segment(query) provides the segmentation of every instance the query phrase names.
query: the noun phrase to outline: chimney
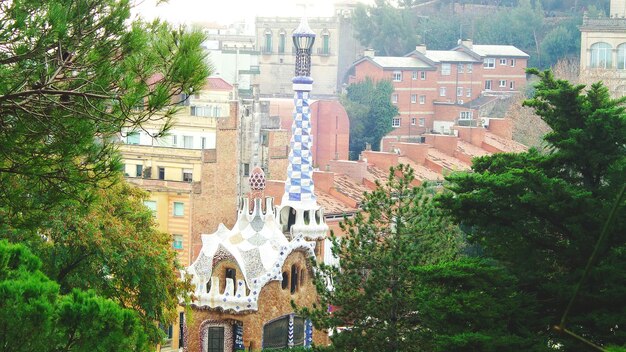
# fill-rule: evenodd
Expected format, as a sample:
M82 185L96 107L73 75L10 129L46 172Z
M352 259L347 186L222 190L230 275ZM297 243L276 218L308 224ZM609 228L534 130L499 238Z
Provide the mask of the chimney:
M426 54L426 50L427 50L426 44L420 44L416 46L415 51L416 51L422 54Z
M469 49L472 49L473 45L473 43L472 39L463 39L462 41L461 39L461 44Z
M373 58L375 57L375 50L370 48L368 48L364 50L363 55L364 57L368 57Z

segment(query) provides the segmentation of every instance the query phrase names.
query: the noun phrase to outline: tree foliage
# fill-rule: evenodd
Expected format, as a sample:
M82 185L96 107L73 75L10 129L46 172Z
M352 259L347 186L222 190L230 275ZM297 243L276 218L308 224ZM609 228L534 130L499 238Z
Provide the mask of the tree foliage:
M158 21L151 23L134 22L129 25L130 5L127 0L57 0L45 2L26 0L22 1L5 1L0 4L0 148L0 183L7 186L0 191L0 206L6 206L11 210L7 215L14 221L20 216L34 217L34 210L43 209L59 200L83 193L96 183L114 174L120 167L113 140L125 126L132 129L153 118L170 120L175 110L171 99L183 92L188 93L202 86L208 70L200 44L204 38L201 33L174 29Z
M66 295L61 295L57 284L48 278L40 271L41 263L24 245L13 245L5 241L0 241L0 348L5 352L24 351L148 351L152 348L140 327L140 321L135 311L124 309L112 301L97 296L91 291L74 290Z
M362 205L362 211L342 222L341 227L347 234L343 238L332 237L332 252L339 260L339 267L319 264L316 280L316 285L321 302L317 309L311 310L303 309L304 314L310 316L316 327L330 329L342 327L348 328L332 336L334 349L345 351L413 351L420 332L418 328L420 319L416 311L417 301L415 277L409 269L414 266L435 263L456 258L463 243L456 226L440 215L439 211L432 206L431 197L425 188L412 187L413 171L406 165L391 170L388 182L370 193L366 193ZM331 314L327 312L327 306L338 307Z
M350 150L354 155L358 155L361 151L365 149L366 143L370 144L375 151L379 149L381 139L392 129L392 118L398 115L398 110L396 106L391 103L391 95L393 92L393 85L388 81L373 81L368 78L362 82L354 83L348 86L346 95L342 97L342 103L345 107L350 120Z
M160 342L161 334L155 324L171 322L178 299L188 288L178 280L176 259L168 236L155 230L152 216L143 205L144 194L125 184L121 176L116 144L124 130L139 130L146 121L163 120L163 133L169 129L180 93L190 93L202 87L210 70L201 46L204 36L201 32L174 28L158 21L147 23L129 21L131 4L126 0L61 0L43 1L26 0L0 2L0 238L25 244L42 262L41 270L58 285L46 294L49 302L66 302L67 313L75 315L77 324L90 315L115 318L117 310L128 307L135 312L133 323L125 322L125 327L154 344ZM41 315L54 314L42 320L54 321L58 311L53 304L53 310L41 311ZM108 347L94 347L88 340L81 349L112 350ZM99 331L94 330L86 339L97 340ZM53 299L56 291L63 295L59 300ZM67 340L76 347L83 342ZM117 332L111 329L110 336L115 338Z
M526 101L552 130L544 137L549 149L545 154L533 149L525 153L495 155L474 159L473 173L457 173L448 177L453 193L441 197L441 204L468 230L468 241L481 246L486 255L501 261L517 279L524 293L534 298L537 309L525 322L528 328L552 342L561 342L566 350L581 349L577 342L549 333L550 326L557 324L582 275L583 270L615 200L615 195L626 180L626 116L622 105L624 99L614 100L609 97L608 90L600 83L594 84L585 92L583 86L555 79L550 72L530 71L540 77L533 99ZM601 245L599 256L572 309L568 324L574 332L600 345L621 344L626 340L626 333L623 328L623 318L626 314L623 283L626 276L626 246L623 235L626 231L626 218L622 201L616 221L608 226L609 239Z

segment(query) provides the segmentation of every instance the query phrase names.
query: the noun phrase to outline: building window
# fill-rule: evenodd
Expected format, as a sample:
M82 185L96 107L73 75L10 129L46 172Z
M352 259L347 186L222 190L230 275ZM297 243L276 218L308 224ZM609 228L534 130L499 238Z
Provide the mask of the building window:
M201 137L201 149L206 149L206 137Z
M193 116L207 117L211 117L211 113L212 111L211 107L207 106L190 106L190 115Z
M164 180L165 178L165 168L163 167L158 167L158 179L160 180Z
M236 270L232 268L226 268L225 271L225 279L231 279L235 284L236 276Z
M400 127L400 118L393 118L392 121L392 127Z
M486 80L485 83L485 90L491 90L492 88L492 80Z
M484 68L489 69L494 69L495 67L495 58L485 58L484 61Z
M425 119L424 117L420 117L419 120L419 125L420 127L424 127L425 125Z
M473 113L470 111L461 111L460 114L460 120L471 120L472 118Z
M286 35L284 31L281 31L279 35L279 41L278 52L280 53L284 53L285 51L285 41Z
M463 88L461 87L457 87L457 95L458 97L462 97L463 95Z
M416 125L416 121L417 122L415 117L411 118L411 125L414 126Z
M270 322L263 326L262 347L264 349L285 349L294 346L303 346L305 341L305 326L304 318L296 316L287 315ZM291 340L289 336L292 336Z
M177 145L177 137L176 135L172 135L171 137L172 147L177 147L178 143Z
M500 65L506 65L507 63L507 59L503 58L502 57L499 61Z
M418 71L412 71L412 80L417 80L418 75Z
M472 73L473 71L473 65L472 63L468 63L466 66L467 71L468 73Z
M140 134L137 132L131 132L129 133L128 133L126 138L127 140L127 144L138 145L140 142Z
M458 73L464 73L464 64L457 64L457 69Z
M510 61L510 65L511 67L515 67L516 61L515 59L511 59Z
M136 177L142 177L143 166L141 165L136 165Z
M180 202L174 202L173 205L173 215L176 216L184 216L184 203Z
M322 50L321 54L324 55L329 55L330 53L330 45L329 34L323 34L322 37Z
M466 97L470 98L471 96L472 91L471 88L466 88Z
M287 288L289 285L289 276L287 272L283 272L282 274L282 278L281 287L283 290Z
M402 81L402 72L400 71L394 71L392 77L394 82L398 82Z
M421 105L425 104L426 98L426 96L424 95L420 95L419 100L419 104L423 104Z
M420 71L420 78L421 80L425 80L426 78L426 71Z
M441 74L444 75L450 75L451 71L451 64L449 63L442 63L441 70Z
M299 280L298 279L299 271L296 265L294 263L291 268L291 288L290 292L293 294L297 291L298 287Z
M392 103L397 104L398 102L398 94L392 94Z
M440 87L440 96L445 97L447 92L446 91L446 87Z
M626 43L622 43L624 44L620 44L617 48L617 69L622 69L622 70L626 69Z
M417 95L415 94L411 94L411 103L416 103L417 101Z
M211 326L207 328L207 346L208 352L224 352L224 326Z
M499 80L499 87L506 87L506 80Z
M512 90L516 89L515 88L514 81L510 81L509 84L509 88Z
M193 180L193 171L190 169L183 169L182 172L182 177L184 182L192 182Z
M249 176L250 171L250 167L249 163L244 163L243 166L243 176L245 176L245 177Z
M183 237L182 235L174 234L173 237L173 248L178 250L182 250L183 248Z
M157 202L152 200L144 200L144 202L143 202L146 207L151 210L153 216L156 216L157 208Z
M193 147L193 137L191 136L183 136L183 147L187 149L192 149Z
M265 37L265 45L263 49L263 52L266 53L271 53L272 51L272 35L271 31L267 30L264 35Z
M590 67L595 68L612 68L612 47L608 43L600 42L594 44L590 46L591 54Z

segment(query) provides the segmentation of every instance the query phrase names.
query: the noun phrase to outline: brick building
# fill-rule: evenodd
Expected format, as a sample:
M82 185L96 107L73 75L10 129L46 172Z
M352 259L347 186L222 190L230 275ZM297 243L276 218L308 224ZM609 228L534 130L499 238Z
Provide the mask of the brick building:
M393 131L389 134L391 138L409 140L428 132L443 133L451 133L453 125L480 125L480 97L517 93L526 83L525 71L529 55L514 47L506 45L474 45L471 40L465 40L450 51L429 50L424 46L417 46L416 50L402 57L386 57L376 56L372 50L365 51L364 57L356 61L351 68L348 83L360 82L367 77L377 80L390 80L393 85L392 103L398 105L399 113L392 121Z

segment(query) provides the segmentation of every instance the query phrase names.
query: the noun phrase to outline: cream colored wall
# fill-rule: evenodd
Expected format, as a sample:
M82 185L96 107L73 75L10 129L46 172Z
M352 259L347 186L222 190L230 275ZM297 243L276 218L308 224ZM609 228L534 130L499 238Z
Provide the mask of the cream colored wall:
M619 17L621 18L626 17L626 0L611 0L610 5L610 16L613 17Z

